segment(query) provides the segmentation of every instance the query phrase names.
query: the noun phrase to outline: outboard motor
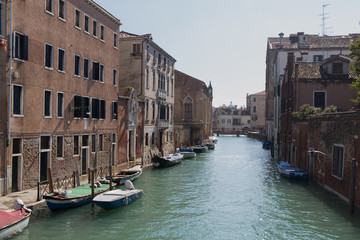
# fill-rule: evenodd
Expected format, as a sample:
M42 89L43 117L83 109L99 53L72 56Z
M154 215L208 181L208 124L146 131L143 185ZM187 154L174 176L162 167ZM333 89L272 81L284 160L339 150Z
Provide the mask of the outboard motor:
M133 184L130 180L126 180L125 182L125 186L127 190L134 190L135 188Z
M16 198L13 202L13 206L16 211L21 210L22 208L27 212L31 212L31 210L25 207L25 206L22 200L18 198Z

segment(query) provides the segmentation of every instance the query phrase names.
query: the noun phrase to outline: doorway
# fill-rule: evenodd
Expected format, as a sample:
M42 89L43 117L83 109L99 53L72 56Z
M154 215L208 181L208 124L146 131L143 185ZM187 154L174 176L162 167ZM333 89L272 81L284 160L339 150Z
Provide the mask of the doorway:
M18 182L19 163L20 157L18 156L13 156L12 159L12 192L16 192L19 191Z

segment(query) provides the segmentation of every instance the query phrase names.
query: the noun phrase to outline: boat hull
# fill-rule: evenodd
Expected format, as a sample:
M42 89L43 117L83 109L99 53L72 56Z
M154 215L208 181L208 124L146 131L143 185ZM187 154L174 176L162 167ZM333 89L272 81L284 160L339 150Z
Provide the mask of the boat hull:
M117 184L119 185L123 184L128 180L133 181L140 177L140 176L142 173L141 169L140 171L134 172L133 174L126 176L127 175L120 176L122 175L117 176L117 175L114 176L112 181Z
M134 189L136 190L115 190L101 194L94 198L93 200L95 204L107 210L121 207L126 206L130 204L143 196L143 191L138 189Z
M203 153L207 152L208 148L206 146L203 146L199 147L193 147L193 151L196 153Z
M192 158L196 156L196 154L193 150L189 149L180 149L179 153L182 154L184 159L187 158Z
M295 167L285 162L280 162L278 165L278 170L280 174L281 175L288 178L293 179L305 180L308 178L308 174L305 170L298 168Z
M26 213L28 214L21 219L11 224L1 228L0 231L0 239L5 239L9 238L14 235L23 231L23 229L27 227L29 222L29 220L31 213Z
M166 159L167 155L166 157L160 157L156 155L154 156L152 160L153 162L153 166L159 168L170 167L176 165L180 163L184 155L178 154L182 156L178 156L170 159Z

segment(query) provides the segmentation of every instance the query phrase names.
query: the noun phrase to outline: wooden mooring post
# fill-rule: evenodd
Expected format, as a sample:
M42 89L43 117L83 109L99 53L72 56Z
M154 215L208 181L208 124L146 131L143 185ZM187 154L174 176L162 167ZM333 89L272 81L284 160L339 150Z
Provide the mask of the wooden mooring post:
M95 170L92 170L91 173L91 186L92 192L91 190L92 198L93 200L95 196L94 197L95 193L94 195L95 180L94 178L95 178L94 176ZM92 200L92 207L94 207L94 203Z
M350 178L350 182L349 199L349 212L350 214L354 214L355 204L355 188L356 170L356 160L354 157L351 161Z
M109 169L109 178L110 184L109 182L110 186L110 190L112 190L112 167L110 164Z

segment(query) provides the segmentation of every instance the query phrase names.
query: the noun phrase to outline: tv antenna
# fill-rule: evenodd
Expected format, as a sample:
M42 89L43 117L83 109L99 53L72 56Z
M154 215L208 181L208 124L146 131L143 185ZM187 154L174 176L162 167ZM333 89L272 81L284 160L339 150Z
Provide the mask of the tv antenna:
M322 9L322 14L319 16L322 16L322 25L321 23L322 29L322 36L325 36L326 34L326 30L331 28L333 27L330 27L326 28L325 20L329 18L330 17L327 17L325 16L329 14L325 12L325 8L330 5L332 4L323 4L322 7L323 11Z

